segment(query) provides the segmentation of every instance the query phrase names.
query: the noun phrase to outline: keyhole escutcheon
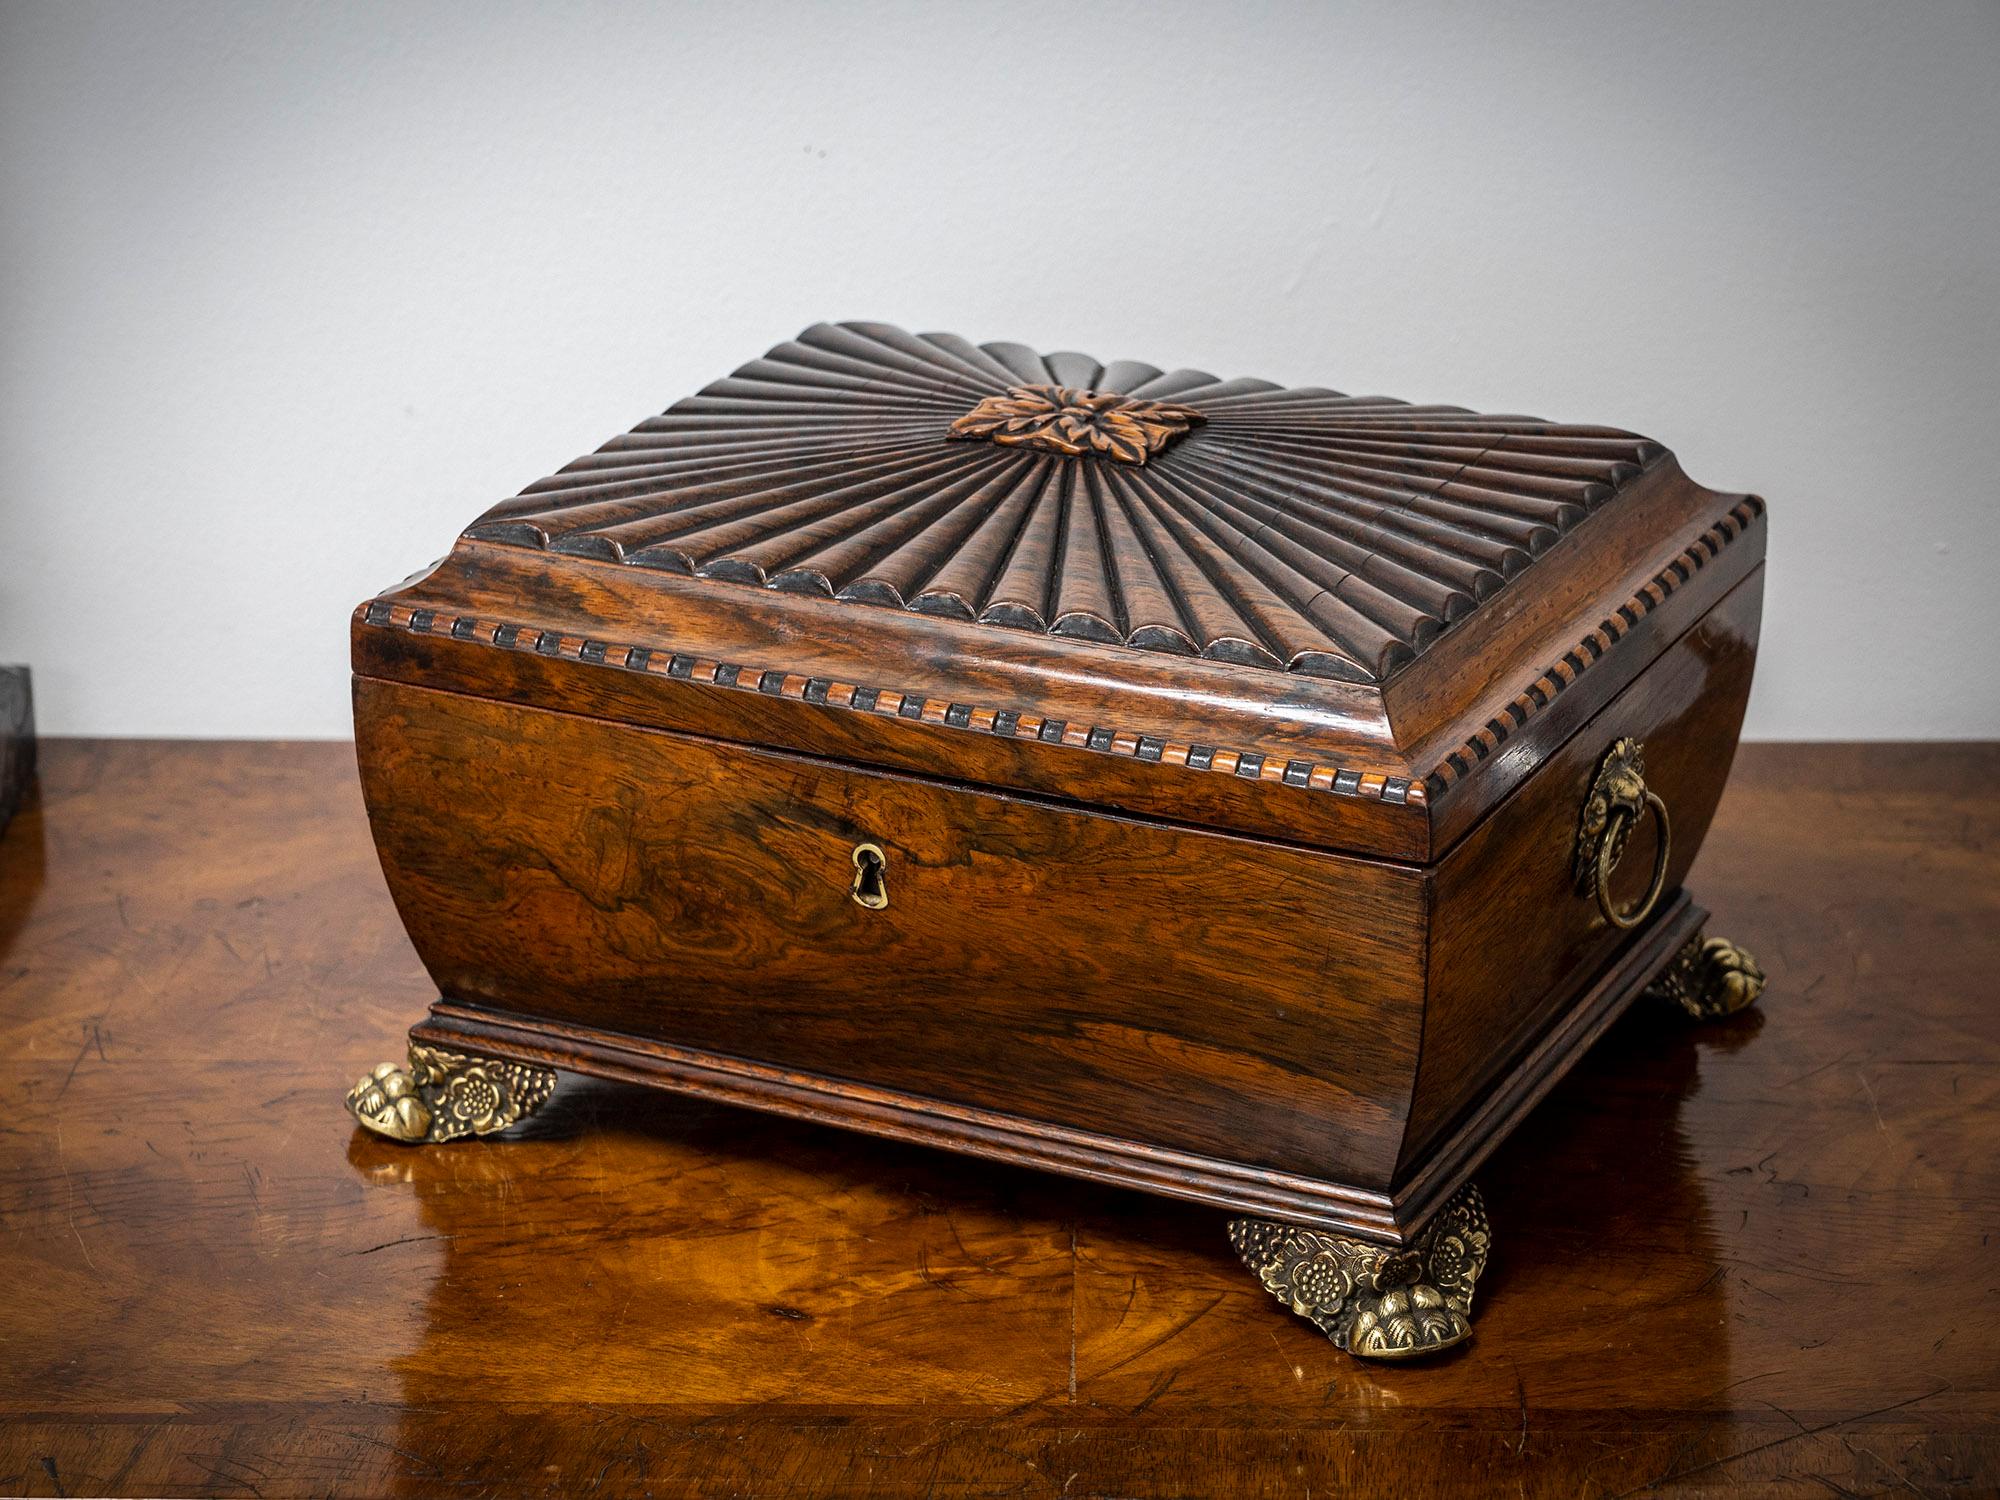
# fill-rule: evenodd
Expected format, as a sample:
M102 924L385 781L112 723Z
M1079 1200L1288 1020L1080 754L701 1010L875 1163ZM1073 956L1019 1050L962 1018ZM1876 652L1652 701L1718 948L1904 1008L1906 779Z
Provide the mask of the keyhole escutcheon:
M860 906L872 910L882 910L890 904L887 886L886 858L882 849L871 841L854 846L851 857L854 869L850 890L851 899Z

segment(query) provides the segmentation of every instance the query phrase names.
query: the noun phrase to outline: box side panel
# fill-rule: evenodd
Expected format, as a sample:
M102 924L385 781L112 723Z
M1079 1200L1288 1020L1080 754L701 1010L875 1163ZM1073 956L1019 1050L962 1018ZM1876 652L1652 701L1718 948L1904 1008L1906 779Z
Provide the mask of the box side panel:
M1405 868L1113 817L817 760L362 678L356 684L358 757L384 870L416 947L445 995L459 1003L660 1041L1364 1188L1386 1186L1403 1130L1422 989L1424 876ZM868 910L852 897L860 844L881 849L887 906Z
M1600 760L1612 742L1626 735L1643 741L1645 781L1669 809L1671 832L1665 892L1677 891L1700 847L1725 785L1748 699L1761 611L1763 573L1759 567L1551 757L1522 789L1473 830L1439 866L1423 1044L1403 1161L1405 1170L1540 1035L1586 981L1608 961L1627 936L1602 917L1591 894L1578 891L1572 865L1581 811ZM1657 825L1650 821L1632 836L1611 885L1614 899L1627 905L1643 895L1657 846Z

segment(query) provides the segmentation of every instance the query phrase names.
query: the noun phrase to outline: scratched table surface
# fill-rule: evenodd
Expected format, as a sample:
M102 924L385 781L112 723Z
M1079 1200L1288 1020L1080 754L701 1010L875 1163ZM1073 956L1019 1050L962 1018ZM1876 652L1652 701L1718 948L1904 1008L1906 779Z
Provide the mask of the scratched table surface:
M2000 747L1747 746L1690 887L1771 974L1762 1010L1705 1031L1649 1009L1628 1014L1493 1159L1481 1177L1497 1235L1469 1346L1422 1367L1358 1365L1281 1309L1233 1261L1218 1213L572 1077L516 1138L410 1151L356 1132L340 1108L351 1077L388 1056L431 997L377 872L346 745L48 741L39 788L0 844L0 1493L4 1494L1014 1496L1282 1494L1995 1493L2000 1466Z

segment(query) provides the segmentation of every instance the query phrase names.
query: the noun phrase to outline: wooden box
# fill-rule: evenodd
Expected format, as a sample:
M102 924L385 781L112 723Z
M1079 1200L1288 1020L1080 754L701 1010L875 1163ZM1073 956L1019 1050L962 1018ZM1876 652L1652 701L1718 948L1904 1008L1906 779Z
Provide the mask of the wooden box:
M400 1139L497 1131L548 1095L555 1067L628 1079L1225 1208L1236 1245L1275 1293L1357 1353L1410 1354L1462 1338L1489 1231L1469 1174L1615 1015L1649 986L1702 1013L1746 1003L1762 977L1739 951L1699 940L1703 914L1680 889L1724 786L1752 678L1766 545L1763 502L1696 486L1661 445L1629 433L988 344L861 323L818 326L481 515L438 565L360 606L352 623L357 747L369 811L393 899L443 997L413 1032L411 1062L364 1078L350 1100L363 1122Z

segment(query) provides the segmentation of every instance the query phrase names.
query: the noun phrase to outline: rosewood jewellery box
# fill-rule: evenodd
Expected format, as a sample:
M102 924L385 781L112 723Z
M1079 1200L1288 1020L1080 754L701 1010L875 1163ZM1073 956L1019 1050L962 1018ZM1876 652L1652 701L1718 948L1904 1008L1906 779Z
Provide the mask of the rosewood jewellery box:
M352 620L356 749L387 885L441 997L411 1033L407 1065L378 1067L348 1097L361 1123L396 1140L434 1142L501 1131L549 1098L558 1068L622 1079L1216 1206L1241 1257L1274 1295L1357 1356L1406 1357L1463 1340L1490 1233L1472 1172L1631 1000L1651 992L1706 1018L1752 1002L1764 978L1680 888L1722 794L1752 679L1766 546L1763 502L1696 486L1661 445L1624 431L1503 416L851 323L815 327L478 517L438 565L360 606Z

